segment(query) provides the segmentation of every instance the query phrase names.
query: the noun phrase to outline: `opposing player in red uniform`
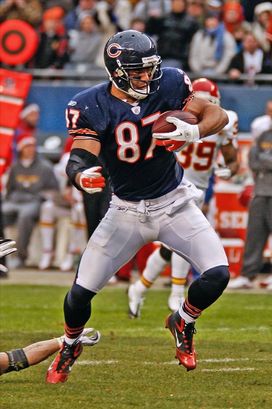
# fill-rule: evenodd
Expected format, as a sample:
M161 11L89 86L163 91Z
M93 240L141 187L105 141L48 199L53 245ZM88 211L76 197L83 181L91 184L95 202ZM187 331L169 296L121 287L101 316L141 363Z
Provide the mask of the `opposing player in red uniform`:
M72 183L91 194L104 188L105 182L101 172L102 165L109 175L113 194L109 209L90 239L80 261L75 281L64 300L65 330L65 339L61 350L48 370L47 383L66 382L72 365L81 353L81 345L78 338L91 314L91 300L106 284L119 268L127 262L147 242L160 241L188 260L202 275L190 286L188 297L182 308L167 318L166 325L173 335L176 345L176 357L189 370L196 368L196 357L193 343L194 323L204 309L211 305L222 294L229 280L228 262L222 245L216 233L194 202L202 194L194 185L183 180L183 170L177 161L174 153L156 144L158 139L193 142L220 131L228 122L227 114L219 107L193 95L190 79L183 71L172 68L160 69L161 60L153 40L145 34L132 30L127 30L116 34L110 38L105 46L104 55L105 65L110 81L86 90L77 95L68 103L67 112L68 129L74 140L67 168L67 173ZM176 124L176 130L168 134L152 134L152 125L161 112L174 109L188 110L200 119L196 126L170 118Z
M228 110L229 123L218 133L205 138L201 144L190 144L186 147L177 153L177 158L184 170L184 177L195 184L197 188L203 191L203 195L198 204L202 209L205 194L209 184L209 180L213 171L216 176L226 180L236 173L239 168L237 154L238 153L236 136L238 131L238 115L233 111ZM171 291L168 301L169 310L176 311L183 302L185 295L185 286L190 268L190 264L185 259L174 253L163 245L155 250L148 260L142 275L135 283L130 285L128 293L129 309L129 314L131 318L135 318L139 317L144 296L153 283L168 263L171 262ZM192 84L193 90L196 97L205 99L216 105L220 105L220 95L218 87L214 82L204 78L196 79ZM224 159L224 164L218 162L218 155L220 151Z

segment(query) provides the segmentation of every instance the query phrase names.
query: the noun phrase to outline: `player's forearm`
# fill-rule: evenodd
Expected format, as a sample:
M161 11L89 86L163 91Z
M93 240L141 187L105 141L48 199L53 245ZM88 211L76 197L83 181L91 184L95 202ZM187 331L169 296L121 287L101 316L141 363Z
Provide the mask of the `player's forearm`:
M100 150L100 143L96 141L92 140L75 140L73 143L72 148L68 162L66 168L66 172L71 183L80 190L80 176L83 171L93 166L99 166L98 157Z
M238 150L233 144L229 144L221 147L221 151L223 155L226 166L230 169L231 173L231 176L235 175L238 171L239 167L238 158Z
M8 355L4 352L0 353L0 375L1 375L8 369L9 363Z
M226 163L227 167L229 168L231 172L231 176L235 175L238 171L239 167L239 165L237 161L231 161L233 162Z
M27 358L29 365L34 365L44 360L59 350L61 346L61 340L58 338L42 341L32 344L28 346L23 349Z
M209 103L204 109L202 116L202 118L198 124L200 136L200 138L206 137L206 136L215 134L221 131L227 124L229 120L227 115L225 111L219 107L215 105L210 105Z
M58 351L61 346L61 342L62 342L60 338L57 338L48 340L35 343L28 346L22 349L13 350L8 352L4 352L0 353L0 375L8 372L15 371L19 371L28 368L28 367L39 363Z

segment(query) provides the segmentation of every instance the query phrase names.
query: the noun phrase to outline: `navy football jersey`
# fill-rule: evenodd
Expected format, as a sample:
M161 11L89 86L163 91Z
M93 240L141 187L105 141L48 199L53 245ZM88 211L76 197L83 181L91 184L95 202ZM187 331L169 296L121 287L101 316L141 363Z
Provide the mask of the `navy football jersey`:
M138 101L133 105L119 99L110 94L110 82L104 83L79 93L69 102L66 114L67 124L70 134L76 139L95 139L101 143L101 149L99 157L109 176L112 189L117 196L124 200L136 201L159 197L174 189L181 181L183 174L183 170L177 162L174 154L163 147L156 146L151 131L153 124L161 113L168 110L183 109L192 94L190 80L183 71L173 68L164 68L159 90L145 99Z

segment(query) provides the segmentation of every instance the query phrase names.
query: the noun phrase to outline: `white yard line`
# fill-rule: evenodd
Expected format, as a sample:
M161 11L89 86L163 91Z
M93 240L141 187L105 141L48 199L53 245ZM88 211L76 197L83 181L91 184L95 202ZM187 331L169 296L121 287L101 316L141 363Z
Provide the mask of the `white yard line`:
M257 359L251 360L248 358L224 358L220 359L201 359L197 361L200 363L222 363L241 362L245 362L249 361L254 362L264 361L266 359ZM118 360L82 360L75 363L75 364L84 366L91 365L116 365L122 362ZM133 362L141 365L148 365L153 366L178 365L178 360L173 360L165 362L147 361L139 361ZM247 371L256 370L256 368L228 368L224 368L212 369L204 368L200 371L210 372L215 371L213 372L220 371Z
M249 371L255 371L258 369L249 367L247 368L242 368L236 367L238 368L228 368L210 369L206 369L204 368L199 370L202 372L232 372Z

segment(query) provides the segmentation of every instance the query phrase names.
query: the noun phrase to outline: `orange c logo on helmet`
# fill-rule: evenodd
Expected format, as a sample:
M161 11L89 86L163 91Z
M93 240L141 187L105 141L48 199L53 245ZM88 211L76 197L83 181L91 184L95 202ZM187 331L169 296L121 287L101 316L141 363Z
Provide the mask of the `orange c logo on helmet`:
M118 43L113 43L109 45L107 49L107 53L109 56L109 57L113 58L117 58L121 53L122 52L121 47Z

